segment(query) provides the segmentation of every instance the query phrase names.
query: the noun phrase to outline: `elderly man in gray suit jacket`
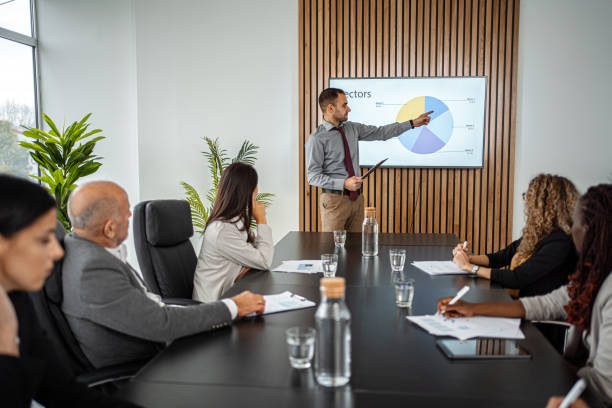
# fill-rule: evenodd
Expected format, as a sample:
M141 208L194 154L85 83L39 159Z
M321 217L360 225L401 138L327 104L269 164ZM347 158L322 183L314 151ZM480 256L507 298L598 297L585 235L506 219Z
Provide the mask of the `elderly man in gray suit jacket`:
M265 309L263 296L246 291L229 299L183 307L178 307L164 304L159 296L149 292L143 279L125 260L125 247L122 243L127 238L130 212L127 194L122 188L112 182L90 182L74 190L69 200L68 211L74 231L65 238L65 255L63 267L63 285L64 299L62 307L70 326L86 356L95 367L100 367L151 358L166 343L180 337L230 325L233 319L252 313L261 313Z

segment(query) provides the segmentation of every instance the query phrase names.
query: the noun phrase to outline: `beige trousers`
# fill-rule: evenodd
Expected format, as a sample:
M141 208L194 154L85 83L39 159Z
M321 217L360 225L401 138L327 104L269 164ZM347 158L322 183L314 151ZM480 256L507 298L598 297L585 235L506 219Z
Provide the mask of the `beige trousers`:
M322 226L322 232L331 232L335 230L340 230L344 229L350 232L361 232L361 229L364 217L364 199L361 193L355 201L351 201L348 195L343 195L324 193L320 197L319 201Z

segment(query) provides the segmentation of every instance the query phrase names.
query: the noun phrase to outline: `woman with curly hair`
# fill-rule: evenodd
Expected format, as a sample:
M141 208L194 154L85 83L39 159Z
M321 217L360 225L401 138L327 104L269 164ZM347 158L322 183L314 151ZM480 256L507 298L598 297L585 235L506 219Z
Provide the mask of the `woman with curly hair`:
M591 188L580 199L573 214L572 238L580 254L576 270L569 278L569 283L545 295L525 298L516 301L473 304L459 301L453 305L448 305L450 297L438 301L437 310L449 317L455 317L481 315L507 317L519 317L531 320L564 320L572 324L568 334L568 344L565 351L567 357L577 356L581 343L588 349L588 358L584 367L578 371L578 375L585 379L590 389L606 404L612 404L612 208L612 185L600 185Z
M578 192L572 182L563 177L547 174L541 174L532 179L524 196L526 221L521 238L513 242L506 248L495 253L484 255L470 255L460 244L453 250L454 262L462 269L498 283L506 288L518 289L521 297L544 294L567 283L569 275L574 271L577 257L570 235L572 224L572 213L578 196Z

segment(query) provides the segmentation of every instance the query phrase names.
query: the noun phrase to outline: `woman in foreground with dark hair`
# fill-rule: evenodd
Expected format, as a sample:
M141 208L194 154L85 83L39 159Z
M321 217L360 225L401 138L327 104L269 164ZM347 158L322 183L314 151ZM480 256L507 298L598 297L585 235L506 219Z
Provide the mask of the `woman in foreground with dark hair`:
M89 389L77 383L57 359L50 339L46 338L39 325L30 298L26 292L40 290L53 267L54 262L63 256L63 251L55 237L56 217L55 201L42 187L23 179L0 174L0 402L2 406L30 408L33 399L48 408L57 407L130 407L134 406Z
M545 295L523 298L517 301L473 304L460 301L453 305L448 305L451 298L439 299L437 306L438 311L450 317L472 316L479 315L524 318L531 320L565 320L573 325L568 334L568 343L565 354L569 356L575 355L582 342L590 350L585 366L578 371L578 375L586 380L589 388L607 405L612 404L612 279L611 275L612 267L612 185L600 185L591 188L579 199L573 214L572 238L580 254L577 269L569 278L569 283Z
M257 173L253 167L248 164L237 162L227 167L223 172L214 205L206 225L195 274L193 299L204 302L215 301L251 268L266 270L270 267L274 250L271 230L267 223L264 204L256 200L258 179ZM256 235L252 232L251 225L253 217L257 225Z

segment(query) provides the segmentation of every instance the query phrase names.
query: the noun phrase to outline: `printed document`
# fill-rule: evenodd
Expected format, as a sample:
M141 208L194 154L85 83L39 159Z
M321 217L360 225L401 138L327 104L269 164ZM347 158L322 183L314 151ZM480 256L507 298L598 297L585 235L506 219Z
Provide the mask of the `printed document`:
M299 309L315 307L316 303L289 291L286 291L279 294L269 295L264 295L265 302L265 307L263 315ZM254 313L247 316L256 316L256 314Z
M469 274L458 267L454 262L450 261L413 261L412 265L431 275L461 274Z
M302 273L310 274L323 273L323 269L322 267L321 260L291 260L287 261L283 261L280 266L277 267L271 270L277 272Z
M524 339L525 337L520 328L521 319L479 316L468 318L447 318L439 314L434 315L414 316L407 316L407 319L418 325L433 335L438 336L450 336L462 340L478 337L514 339Z

